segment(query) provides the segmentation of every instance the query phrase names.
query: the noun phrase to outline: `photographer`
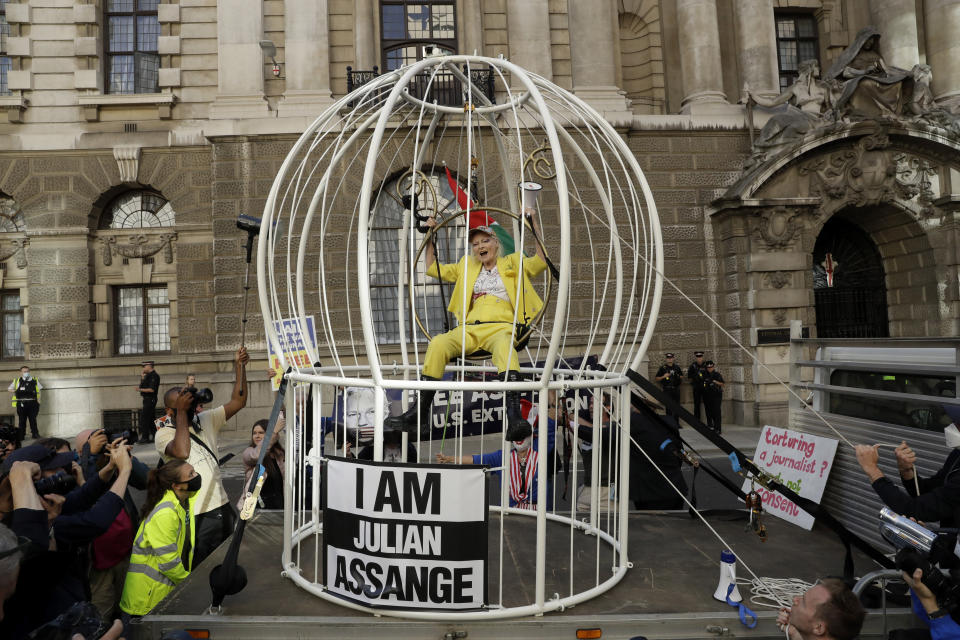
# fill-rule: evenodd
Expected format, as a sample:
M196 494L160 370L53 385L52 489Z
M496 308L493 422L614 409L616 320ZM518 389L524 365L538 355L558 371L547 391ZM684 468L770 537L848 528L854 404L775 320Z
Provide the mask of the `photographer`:
M952 619L947 610L941 607L932 591L922 582L923 570L918 568L914 571L912 576L905 571L901 572L904 580L910 588L911 594L912 607L916 616L929 627L929 636L934 640L952 640L960 638L960 626Z
M196 413L197 404L201 399L195 389L175 387L167 391L164 397L165 405L174 410L173 418L164 420L166 425L156 432L155 446L165 462L175 459L186 460L202 476L202 486L194 502L197 530L193 566L197 566L224 540L231 535L236 516L221 480L218 457L218 435L223 426L245 406L248 395L245 368L250 359L245 347L240 347L236 353L234 363L236 378L230 401L220 407Z
M780 629L785 631L789 640L851 640L859 634L866 612L858 599L842 580L834 578L821 579L802 595L794 598L792 607L780 609L777 619Z
M139 526L139 511L128 487L143 490L147 488L147 467L135 457L131 456L131 471L129 485L123 496L123 507L105 532L94 540L91 546L91 560L90 575L91 601L103 619L110 619L119 604L133 543L134 534ZM103 467L109 464L108 439L114 440L125 435L132 438L132 433L108 434L102 429L97 430L87 429L78 434L75 441L76 447L80 454L80 463L86 477L93 477Z
M0 637L20 637L64 612L77 601L89 600L90 592L87 580L86 546L107 529L122 507L121 496L125 490L130 471L130 457L126 447L117 445L110 450L110 462L82 487L74 488L73 477L62 471L71 465L73 457L71 453L54 453L44 447L35 445L15 451L4 464L3 471L9 473L0 485L0 507L5 521L19 536L28 538L35 544L23 566L16 592L6 605L6 620L0 627ZM116 472L116 477L111 486L107 484Z

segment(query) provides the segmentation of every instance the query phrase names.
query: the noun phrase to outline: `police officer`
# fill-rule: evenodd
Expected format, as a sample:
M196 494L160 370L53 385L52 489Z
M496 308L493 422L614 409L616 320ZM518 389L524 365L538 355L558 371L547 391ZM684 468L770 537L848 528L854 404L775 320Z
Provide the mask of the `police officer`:
M14 393L14 397L12 401L12 406L16 407L19 420L18 438L21 443L26 435L26 427L29 419L32 438L36 439L40 437L37 425L37 419L40 403L40 392L43 388L39 380L33 377L28 366L23 366L20 370L20 375L9 385L8 390Z
M687 377L690 381L693 388L694 410L694 414L698 420L702 420L701 413L701 408L703 397L703 376L705 372L704 355L704 351L694 351L695 361L689 365L687 372Z
M655 379L661 386L665 394L679 404L680 400L680 387L683 377L683 373L680 367L675 364L675 354L671 353L665 353L665 364L661 365L656 374ZM665 412L669 416L675 415L668 407Z
M705 369L702 376L703 382L703 397L706 413L707 426L721 434L721 410L724 381L723 377L715 368L714 362L708 360L705 364Z
M154 361L144 361L142 365L141 379L137 389L142 397L142 407L140 419L140 443L152 442L156 431L154 423L156 406L158 399L158 391L160 384L160 378L154 367Z

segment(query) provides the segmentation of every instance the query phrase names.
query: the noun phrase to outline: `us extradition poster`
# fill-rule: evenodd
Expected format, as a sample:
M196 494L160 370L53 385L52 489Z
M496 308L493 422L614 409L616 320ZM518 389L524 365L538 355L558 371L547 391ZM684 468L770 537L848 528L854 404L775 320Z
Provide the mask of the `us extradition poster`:
M325 466L325 480L323 554L325 587L328 592L366 606L382 608L432 610L461 610L482 608L487 601L488 527L488 481L484 468L476 465L461 466L381 463L330 457Z

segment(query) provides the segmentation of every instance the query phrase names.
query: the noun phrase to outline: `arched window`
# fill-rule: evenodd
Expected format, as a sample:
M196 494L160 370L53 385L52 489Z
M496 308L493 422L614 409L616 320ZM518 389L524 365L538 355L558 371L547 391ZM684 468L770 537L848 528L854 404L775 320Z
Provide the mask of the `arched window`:
M381 36L382 62L384 71L392 71L404 65L422 59L424 46L431 45L438 47L445 53L455 53L457 49L455 9L455 3L450 0L382 0L381 5Z
M398 284L401 278L407 287L407 265L401 261L400 243L405 222L410 213L395 196L400 176L388 179L380 192L371 221L369 254L371 297L376 335L381 343L397 343L400 339L398 319ZM419 316L433 333L444 331L446 311L444 301L449 302L450 290L441 293L441 283L425 276L425 265L422 257L417 266L415 302ZM436 191L426 190L419 205L422 212L436 210L447 216L457 209L456 199L443 172L424 170ZM439 236L439 259L445 263L455 263L461 258L464 241L465 225L461 217L446 227ZM425 340L407 310L405 314L406 326L410 331L408 335L419 341ZM418 233L415 240L418 244L423 238ZM431 194L435 192L438 200L434 203Z
M15 232L20 232L25 230L25 225L22 212L13 199L0 192L0 233Z
M146 190L135 190L126 192L116 197L106 206L100 219L99 229L121 229L171 227L175 225L175 214L169 202L160 195L152 191Z

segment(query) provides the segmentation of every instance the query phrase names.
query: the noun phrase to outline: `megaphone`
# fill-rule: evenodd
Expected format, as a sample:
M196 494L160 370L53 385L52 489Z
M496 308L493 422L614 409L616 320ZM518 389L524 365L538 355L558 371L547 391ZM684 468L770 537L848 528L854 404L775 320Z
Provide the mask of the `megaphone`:
M522 194L522 206L524 213L528 209L535 209L538 196L543 187L541 184L534 182L522 182L519 184Z
M735 570L736 556L729 550L723 550L721 554L721 561L719 582L714 594L714 598L722 602L727 602L728 598L732 602L737 603L742 601L742 597L739 592L736 583L736 574Z

